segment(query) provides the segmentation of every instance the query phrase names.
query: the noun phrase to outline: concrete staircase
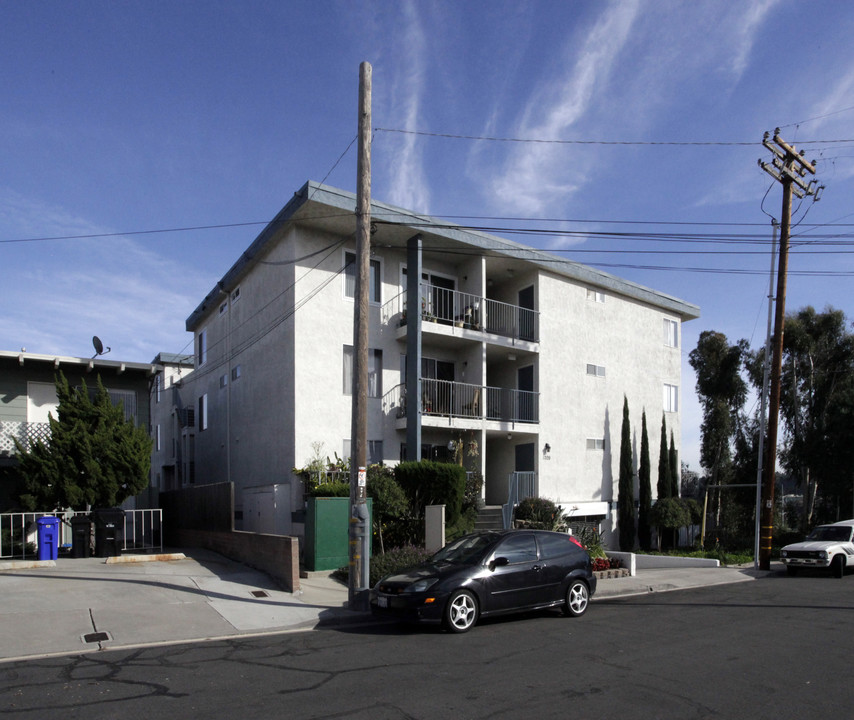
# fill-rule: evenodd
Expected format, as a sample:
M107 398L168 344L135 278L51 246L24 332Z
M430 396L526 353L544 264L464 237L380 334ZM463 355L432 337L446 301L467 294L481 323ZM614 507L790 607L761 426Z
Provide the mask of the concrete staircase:
M501 506L485 506L479 510L475 525L475 531L486 530L499 530L503 529L503 512Z

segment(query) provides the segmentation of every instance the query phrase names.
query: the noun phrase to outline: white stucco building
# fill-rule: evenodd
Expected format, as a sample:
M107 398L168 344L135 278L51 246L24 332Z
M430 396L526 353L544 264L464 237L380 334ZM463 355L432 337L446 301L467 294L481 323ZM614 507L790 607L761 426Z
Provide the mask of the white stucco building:
M628 397L635 450L640 448L641 412L646 410L654 476L662 414L680 447L681 323L700 316L696 306L577 263L500 238L375 202L372 207L369 428L369 460L395 464L401 459L448 458L453 442L477 443L477 455L464 454L467 468L484 476L484 501L489 506L504 505L517 484L520 498L532 493L555 500L574 516L595 519L607 535L613 528L623 396ZM351 428L350 359L353 344L355 195L333 188L308 182L251 244L186 321L196 340L195 370L182 382L183 403L196 411L192 436L185 439L197 483L234 481L237 528L301 535L302 486L291 470L307 463L317 442L328 456L348 454Z

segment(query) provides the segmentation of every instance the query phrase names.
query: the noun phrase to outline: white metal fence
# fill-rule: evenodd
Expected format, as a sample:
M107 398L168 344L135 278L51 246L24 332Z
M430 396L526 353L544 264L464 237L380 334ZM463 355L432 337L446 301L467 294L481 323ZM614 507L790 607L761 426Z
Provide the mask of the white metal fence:
M58 549L70 549L72 545L71 519L76 516L86 516L86 512L65 511L59 512L0 513L0 559L9 559L16 558L25 559L35 557L38 551L38 527L37 520L42 517L54 516L60 519ZM122 545L122 552L162 552L162 509L137 509L125 511Z

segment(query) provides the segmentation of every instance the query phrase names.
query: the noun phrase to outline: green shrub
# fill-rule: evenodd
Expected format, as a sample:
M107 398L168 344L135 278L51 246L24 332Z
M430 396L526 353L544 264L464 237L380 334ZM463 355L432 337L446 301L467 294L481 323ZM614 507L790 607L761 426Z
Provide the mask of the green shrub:
M606 553L604 549L600 533L594 527L584 526L576 536L576 538L585 548L592 559L606 557Z
M309 494L313 497L350 497L350 486L348 482L340 482L333 482L315 486L311 489Z
M523 522L525 526L540 529L555 530L563 525L562 507L557 505L547 498L529 497L522 500L516 508L514 514L515 520Z
M412 545L391 549L385 553L373 556L370 562L370 584L372 588L384 576L422 563L427 561L433 554L423 549Z
M461 511L466 488L466 477L464 468L454 464L421 461L419 462L403 462L397 465L394 470L395 478L408 497L414 514L421 519L424 515L424 508L429 505L445 505L445 515L447 524L452 525L458 521Z

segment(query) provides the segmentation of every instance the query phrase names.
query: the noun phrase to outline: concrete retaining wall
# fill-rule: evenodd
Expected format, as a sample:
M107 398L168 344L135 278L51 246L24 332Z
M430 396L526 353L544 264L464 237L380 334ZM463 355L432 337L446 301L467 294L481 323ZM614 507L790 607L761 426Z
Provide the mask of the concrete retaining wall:
M684 568L719 567L721 563L715 559L669 556L637 554L627 552L607 551L607 556L620 559L623 567L629 570L631 576L635 576L637 571L641 569Z
M293 593L299 591L299 543L296 537L250 533L238 531L231 532L178 529L175 537L178 547L200 547L211 550L231 559L267 573L286 590Z

